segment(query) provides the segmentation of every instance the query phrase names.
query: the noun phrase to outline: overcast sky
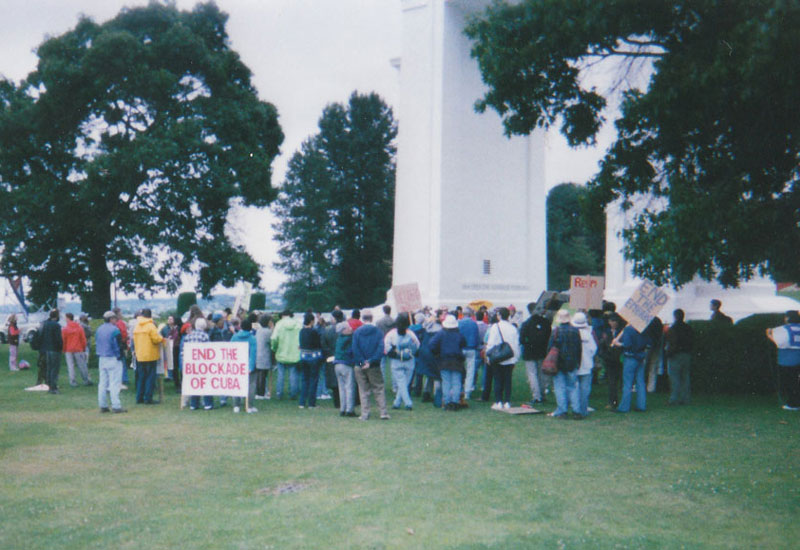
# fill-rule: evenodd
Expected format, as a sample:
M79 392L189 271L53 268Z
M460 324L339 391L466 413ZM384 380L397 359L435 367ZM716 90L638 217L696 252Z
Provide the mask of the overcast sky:
M278 185L282 180L288 160L304 139L315 132L318 119L324 106L332 102L344 102L355 89L361 92L375 91L391 105L396 107L399 79L389 60L400 55L401 0L217 0L217 5L230 15L227 28L231 44L254 74L253 80L261 98L276 104L285 136L281 155L275 162L273 184ZM100 23L115 16L122 7L146 5L148 0L0 0L0 74L17 82L34 69L37 61L34 49L48 35L57 35L72 29L82 13ZM235 215L236 234L241 235L248 250L263 267L262 288L276 290L284 278L271 267L277 250L272 240L271 215L265 210L248 209ZM600 152L595 150L569 150L559 135L552 133L547 138L547 188L566 181L584 182L595 172ZM192 0L177 0L180 9L190 9L196 2ZM606 133L600 142L609 142Z

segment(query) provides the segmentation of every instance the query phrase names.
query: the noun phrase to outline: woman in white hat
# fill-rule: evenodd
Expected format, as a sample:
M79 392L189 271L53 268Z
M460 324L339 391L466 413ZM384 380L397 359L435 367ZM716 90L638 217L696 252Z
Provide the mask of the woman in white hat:
M592 385L592 372L594 365L594 357L597 351L597 344L590 326L588 325L585 313L581 312L576 312L572 319L572 326L578 329L581 339L582 349L580 366L577 372L578 394L578 413L584 417L588 415L589 410L588 403Z

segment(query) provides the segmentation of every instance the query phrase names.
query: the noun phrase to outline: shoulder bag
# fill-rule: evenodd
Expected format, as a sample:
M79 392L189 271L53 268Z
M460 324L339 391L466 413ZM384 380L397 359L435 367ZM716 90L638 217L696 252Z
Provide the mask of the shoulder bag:
M501 343L494 346L488 350L486 354L491 364L495 365L514 357L514 352L510 345L505 341L501 330L498 323L497 330L499 331L501 339Z

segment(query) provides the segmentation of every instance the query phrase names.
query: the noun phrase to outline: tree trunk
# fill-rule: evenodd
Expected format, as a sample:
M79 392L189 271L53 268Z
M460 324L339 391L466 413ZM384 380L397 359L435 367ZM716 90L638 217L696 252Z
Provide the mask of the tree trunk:
M90 277L92 284L91 290L81 294L82 304L82 310L94 318L101 318L104 313L110 309L111 305L111 275L106 265L104 254L92 251L90 261Z

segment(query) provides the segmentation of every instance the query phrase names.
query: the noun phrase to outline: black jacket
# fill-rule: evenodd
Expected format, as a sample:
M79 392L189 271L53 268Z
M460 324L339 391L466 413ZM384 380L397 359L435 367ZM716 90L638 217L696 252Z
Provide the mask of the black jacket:
M56 320L48 319L42 323L40 330L40 341L39 352L61 352L63 348L62 331L60 324Z
M546 356L548 348L548 343L551 332L551 324L547 319L540 315L534 314L522 324L519 335L520 343L522 350L522 356L523 360L541 360Z

